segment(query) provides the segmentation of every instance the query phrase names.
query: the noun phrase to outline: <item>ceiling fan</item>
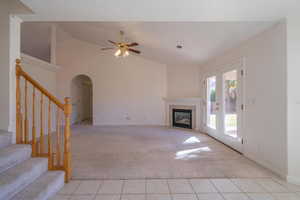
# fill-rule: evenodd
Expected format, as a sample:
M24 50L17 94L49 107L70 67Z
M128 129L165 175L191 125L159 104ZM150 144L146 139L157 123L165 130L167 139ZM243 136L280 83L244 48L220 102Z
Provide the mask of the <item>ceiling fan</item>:
M100 49L103 50L108 50L117 49L117 50L114 55L117 57L127 57L129 54L129 52L134 52L132 53L140 54L141 52L130 47L138 46L139 44L135 42L131 43L128 43L124 42L124 32L122 31L120 31L121 38L121 42L117 42L119 43L109 40L107 41L115 46L116 47L109 47Z

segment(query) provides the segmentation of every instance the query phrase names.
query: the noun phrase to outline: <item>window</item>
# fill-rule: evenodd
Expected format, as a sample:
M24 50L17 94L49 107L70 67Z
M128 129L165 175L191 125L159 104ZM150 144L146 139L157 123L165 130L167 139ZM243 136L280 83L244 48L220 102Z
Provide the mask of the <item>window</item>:
M223 96L224 116L224 128L225 134L233 137L237 137L237 70L232 70L234 71L230 71L223 74Z
M216 100L216 76L212 76L214 77L209 77L206 82L207 90L207 111L207 126L213 129L216 129L216 113L217 109Z

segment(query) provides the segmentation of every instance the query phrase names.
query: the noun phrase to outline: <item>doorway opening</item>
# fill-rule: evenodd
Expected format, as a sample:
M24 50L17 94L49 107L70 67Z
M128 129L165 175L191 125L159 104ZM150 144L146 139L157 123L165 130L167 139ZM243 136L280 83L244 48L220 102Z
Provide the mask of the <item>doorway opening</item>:
M72 114L71 123L73 124L88 125L92 125L93 123L93 86L91 78L85 75L76 75L78 76L74 77L71 83L71 85L72 109L73 107Z

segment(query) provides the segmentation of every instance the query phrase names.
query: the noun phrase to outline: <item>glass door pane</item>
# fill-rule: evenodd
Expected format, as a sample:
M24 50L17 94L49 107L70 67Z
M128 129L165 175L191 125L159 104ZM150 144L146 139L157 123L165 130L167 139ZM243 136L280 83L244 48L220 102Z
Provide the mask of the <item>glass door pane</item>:
M207 78L206 84L207 88L207 101L206 99L207 105L207 109L206 107L207 113L207 126L213 129L216 129L217 125L216 123L217 119L216 95L216 76L211 77Z
M238 115L237 110L237 100L238 96L237 85L238 83L237 70L233 70L223 74L223 102L224 110L223 108L224 114L224 130L225 134L231 136L235 138L237 137L237 126L238 118L237 120Z

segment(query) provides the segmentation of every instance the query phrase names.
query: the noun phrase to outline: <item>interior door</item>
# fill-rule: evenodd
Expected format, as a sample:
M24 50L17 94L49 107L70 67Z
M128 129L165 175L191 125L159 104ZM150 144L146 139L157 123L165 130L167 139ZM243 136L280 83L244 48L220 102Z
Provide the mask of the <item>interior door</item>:
M243 116L243 111L244 107L243 100L243 76L244 70L241 64L236 64L227 67L217 73L211 75L206 77L205 84L206 97L205 104L206 107L205 112L206 117L205 124L205 128L207 133L212 136L224 143L230 146L240 152L243 152L242 145L242 138Z

